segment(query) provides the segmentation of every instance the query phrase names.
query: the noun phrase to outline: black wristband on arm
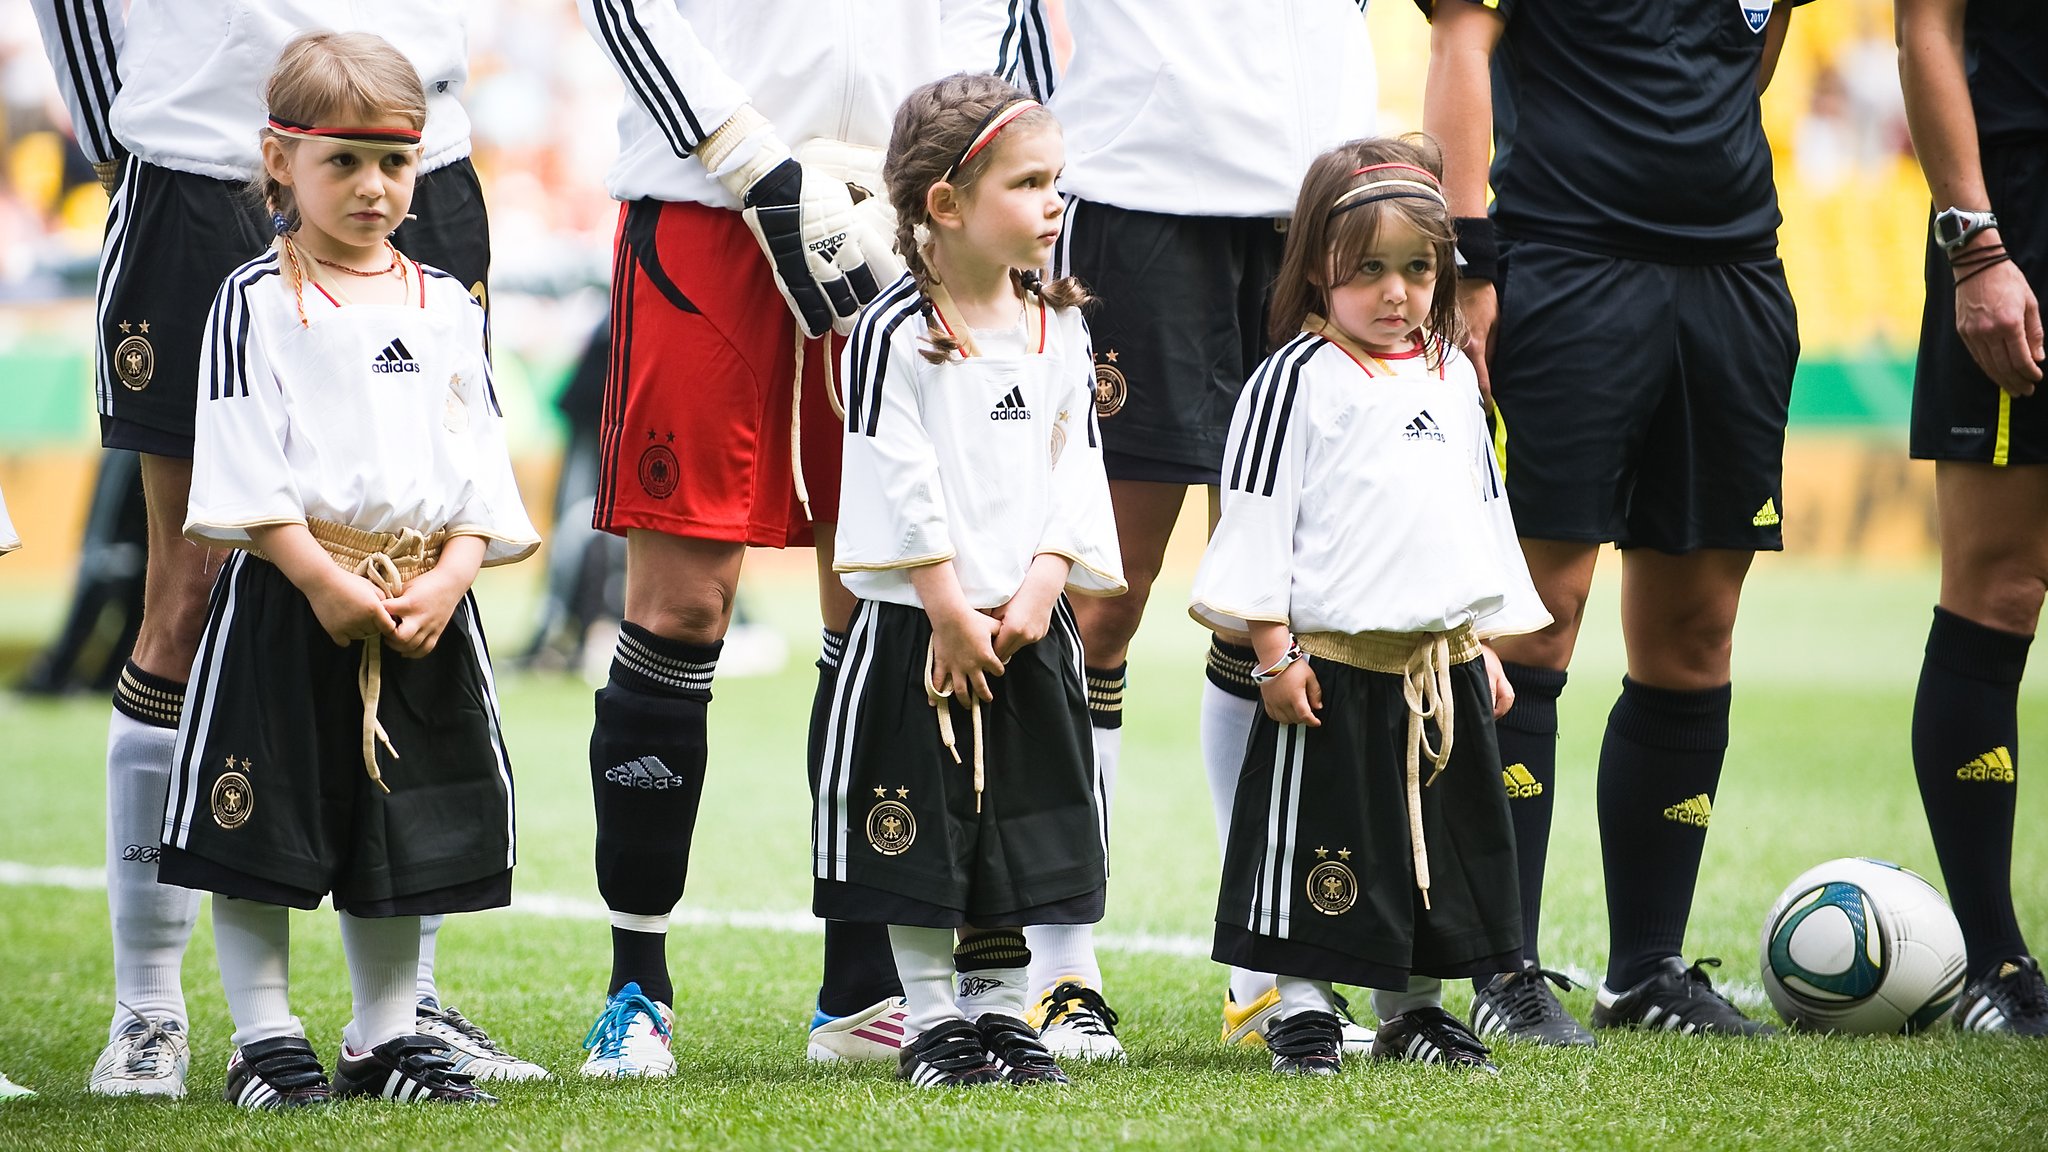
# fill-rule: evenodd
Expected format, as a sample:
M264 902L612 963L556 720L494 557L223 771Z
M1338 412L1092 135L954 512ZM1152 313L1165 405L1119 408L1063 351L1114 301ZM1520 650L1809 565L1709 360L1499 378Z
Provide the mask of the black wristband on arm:
M1466 280L1481 279L1498 285L1498 248L1493 224L1489 216L1459 217L1453 219L1460 278Z

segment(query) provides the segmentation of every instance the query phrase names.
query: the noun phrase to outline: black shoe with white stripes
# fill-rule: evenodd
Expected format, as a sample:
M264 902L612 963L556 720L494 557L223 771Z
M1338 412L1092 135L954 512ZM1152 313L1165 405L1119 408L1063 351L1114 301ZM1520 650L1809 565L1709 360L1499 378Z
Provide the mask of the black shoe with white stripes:
M1723 1035L1764 1037L1776 1033L1771 1026L1749 1018L1714 989L1703 967L1720 967L1720 958L1704 957L1688 967L1676 956L1661 960L1655 973L1630 989L1616 994L1603 981L1597 990L1591 1021L1594 1028L1632 1028L1689 1034L1708 1033Z
M955 1018L925 1031L912 1043L902 1049L899 1059L898 1077L920 1088L963 1087L1002 1083L1003 1077L984 1045L979 1028L965 1019Z
M254 1110L283 1110L326 1104L332 1095L329 1080L315 1052L303 1037L281 1037L237 1047L228 1065L223 1096L228 1103Z
M1521 971L1497 975L1474 994L1471 1017L1474 1034L1494 1042L1503 1039L1526 1041L1547 1046L1596 1046L1596 1038L1565 1009L1549 985L1568 991L1575 985L1562 974L1528 963Z
M1956 1005L1954 1018L1958 1028L1969 1031L1993 1032L2030 1037L2048 1037L2048 983L2037 960L2030 956L2018 956L2002 962L1988 974L1970 983Z
M983 1046L1004 1081L1017 1085L1038 1084L1064 1085L1071 1082L1034 1030L1021 1019L991 1012L980 1017L975 1024Z
M1456 1018L1439 1007L1414 1008L1380 1023L1371 1052L1375 1060L1395 1060L1463 1067L1493 1073L1499 1071L1489 1058L1491 1051Z
M333 1082L336 1097L375 1097L405 1102L476 1103L497 1103L497 1098L475 1087L470 1075L454 1071L454 1059L446 1045L427 1035L412 1035L393 1038L358 1056L343 1045Z
M1317 1011L1303 1011L1275 1019L1266 1030L1265 1039L1272 1058L1272 1071L1283 1075L1332 1076L1342 1071L1343 1027L1339 1017L1333 1013Z

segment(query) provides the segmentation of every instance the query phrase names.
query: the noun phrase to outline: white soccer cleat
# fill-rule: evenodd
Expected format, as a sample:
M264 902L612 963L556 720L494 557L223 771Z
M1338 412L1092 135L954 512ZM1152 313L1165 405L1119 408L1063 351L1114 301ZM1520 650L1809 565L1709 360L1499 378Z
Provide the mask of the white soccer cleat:
M12 1081L4 1073L0 1073L0 1101L15 1099L31 1098L37 1095L33 1090Z
M468 1020L453 1007L434 1008L423 1002L417 1008L416 1032L434 1038L448 1047L453 1062L450 1071L468 1076L477 1081L521 1081L549 1079L550 1075L545 1068L507 1053L479 1026Z
M134 1019L102 1050L89 1078L88 1091L97 1095L181 1098L185 1095L189 1056L189 1041L182 1025L172 1020L153 1020L129 1010Z
M1249 1003L1239 1006L1227 991L1223 1011L1222 1041L1226 1045L1262 1046L1266 1043L1266 1031L1278 1016L1281 1004L1278 988L1273 988ZM1348 1001L1341 993L1336 995L1336 1016L1339 1022L1342 1054L1348 1058L1369 1055L1376 1034L1374 1030L1358 1022L1351 1013Z
M1107 1005L1100 993L1078 977L1060 977L1031 1011L1029 1022L1038 1030L1040 1041L1054 1056L1068 1059L1123 1061L1126 1053L1114 1030L1118 1020L1117 1013Z
M841 1017L833 1017L818 1009L811 1024L806 1054L810 1060L822 1062L899 1061L908 1033L904 998L896 997L881 1001L864 1010Z
M610 998L584 1040L584 1047L590 1052L580 1070L584 1076L596 1078L663 1078L672 1074L675 1062L670 1047L673 1013L669 1006L656 1003L643 994L637 982L629 982Z

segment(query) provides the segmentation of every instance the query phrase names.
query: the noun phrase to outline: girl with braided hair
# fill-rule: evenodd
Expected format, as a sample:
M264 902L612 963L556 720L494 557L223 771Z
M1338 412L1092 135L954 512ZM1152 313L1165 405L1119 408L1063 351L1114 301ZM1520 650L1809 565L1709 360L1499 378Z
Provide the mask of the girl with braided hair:
M903 1051L898 1074L921 1087L1066 1081L1026 1021L1027 925L1099 921L1106 877L1106 812L1089 735L1081 646L1065 594L1116 595L1125 589L1092 403L1093 372L1078 283L1041 279L1065 214L1054 184L1064 160L1058 123L1026 94L991 76L956 75L916 90L897 112L884 172L907 271L863 312L843 357L846 421L835 569L858 600L827 723L814 826L815 913L838 920L886 924L915 1039Z

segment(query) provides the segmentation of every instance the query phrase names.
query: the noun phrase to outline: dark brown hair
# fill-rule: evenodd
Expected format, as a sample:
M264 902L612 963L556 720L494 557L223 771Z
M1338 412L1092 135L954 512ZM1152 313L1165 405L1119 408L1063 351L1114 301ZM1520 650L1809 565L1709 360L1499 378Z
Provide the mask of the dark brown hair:
M1329 290L1352 280L1388 221L1398 220L1430 241L1438 271L1424 328L1426 354L1431 367L1441 366L1445 353L1462 338L1462 322L1458 313L1454 230L1447 206L1442 201L1418 196L1378 200L1331 215L1340 196L1351 189L1383 180L1404 178L1428 184L1421 174L1393 169L1357 175L1358 170L1376 165L1408 165L1428 171L1441 183L1441 153L1433 139L1418 132L1403 137L1354 140L1327 151L1313 161L1302 183L1275 286L1269 316L1269 338L1275 347L1294 337L1310 314L1329 316Z
M265 87L265 104L270 117L300 124L365 124L391 115L405 119L414 130L423 130L428 116L424 87L412 63L384 38L365 32L312 31L295 36L285 45ZM296 223L297 212L291 189L273 178L260 161L249 192L266 211ZM289 150L300 142L293 138L275 137ZM274 133L266 126L259 135L270 139Z
M884 179L897 222L896 247L921 294L931 347L921 351L932 363L944 362L960 345L934 321L930 287L937 279L923 257L917 238L921 226L928 226L927 197L930 187L943 181L964 192L985 174L1002 143L1001 135L948 177L948 172L995 112L1019 100L1029 99L1029 94L991 75L960 73L927 84L912 92L897 110L885 158ZM1021 292L1033 294L1054 308L1080 307L1092 299L1080 281L1070 276L1045 283L1037 270L1013 269L1011 274ZM1050 112L1035 107L1017 117L1005 131L1057 124Z

